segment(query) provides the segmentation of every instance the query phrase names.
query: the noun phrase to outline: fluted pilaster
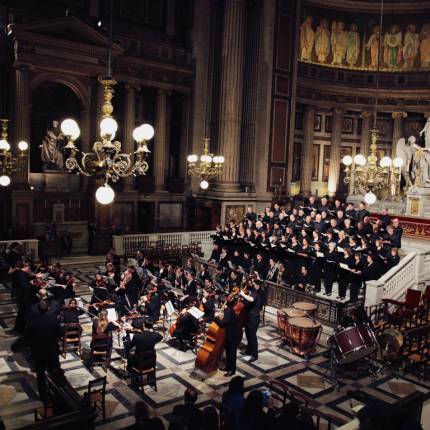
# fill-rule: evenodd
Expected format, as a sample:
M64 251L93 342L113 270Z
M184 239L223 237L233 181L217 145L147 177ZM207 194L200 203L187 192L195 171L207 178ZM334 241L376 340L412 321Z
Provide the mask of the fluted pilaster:
M364 111L361 113L362 123L361 133L360 148L360 153L367 157L369 153L370 141L370 134L371 122L373 115L373 113L368 111Z
M245 16L245 0L226 0L225 2L221 82L219 125L219 152L224 156L226 161L219 185L226 191L237 191L239 187L241 124L244 56Z
M30 142L30 116L29 81L29 68L24 66L15 69L15 99L13 125L9 131L10 133L13 129L13 139L9 138L12 148L16 148L16 145L19 141L24 140L30 144L37 144L34 142ZM26 188L28 184L28 178L30 158L30 147L28 153L27 164L17 171L12 176L14 189L19 188Z
M165 191L166 189L167 157L167 126L166 128L167 120L167 92L158 89L157 95L156 112L155 131L154 159L155 192Z
M304 136L302 149L301 164L301 193L306 196L311 194L312 166L313 141L314 133L314 128L315 106L308 105L305 112L304 119Z
M334 196L336 193L338 185L340 170L341 139L342 127L342 118L343 110L338 108L333 110L333 117L332 138L330 152L330 164L329 169L328 190L329 196Z
M398 141L402 136L403 138L403 120L408 117L406 112L392 112L393 124L393 129L392 142L393 148L395 148Z

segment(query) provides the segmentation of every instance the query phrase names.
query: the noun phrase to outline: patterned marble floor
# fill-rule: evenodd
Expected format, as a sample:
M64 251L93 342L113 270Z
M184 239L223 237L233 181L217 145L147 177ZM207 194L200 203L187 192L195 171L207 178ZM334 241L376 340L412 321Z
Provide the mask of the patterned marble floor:
M323 355L327 333L323 333L316 351L307 363L280 346L274 309L269 309L265 325L258 330L259 346L259 361L249 364L249 358L239 357L238 362L238 373L246 378L246 390L268 387L271 379L282 381L298 393L307 396L319 410L347 420L353 417L352 407L357 404L349 400L347 391L360 389L392 403L404 397L415 390L430 393L430 383L419 382L409 375L396 378L391 374L381 375L374 382L369 376L361 377L342 378L337 388L327 377L328 361ZM62 366L69 381L81 394L85 391L89 380L106 374L108 379L107 394L107 418L104 422L99 418L96 425L101 429L118 429L133 423L132 410L135 402L142 399L149 405L153 416L159 416L167 423L174 405L182 402L183 391L188 387L195 387L199 393L198 405L203 407L210 405L217 406L229 382L220 371L208 377L194 370L195 355L191 351L181 352L166 343L160 343L157 347L157 368L158 392L146 386L144 393L132 387L129 379L124 379L124 363L118 353L114 351L111 366L106 373L98 366L91 373L76 355L69 353L65 359L61 358ZM30 371L25 355L21 353L12 354L9 347L15 338L10 330L14 323L15 309L7 286L0 283L0 415L5 422L8 430L33 422L33 409L39 405L35 382L35 375ZM85 301L89 300L88 284L96 269L74 270L79 282L78 291ZM84 328L83 345L89 346L91 321L84 315L82 322ZM430 429L430 423L423 422L425 428ZM427 417L429 411L425 408L423 417Z

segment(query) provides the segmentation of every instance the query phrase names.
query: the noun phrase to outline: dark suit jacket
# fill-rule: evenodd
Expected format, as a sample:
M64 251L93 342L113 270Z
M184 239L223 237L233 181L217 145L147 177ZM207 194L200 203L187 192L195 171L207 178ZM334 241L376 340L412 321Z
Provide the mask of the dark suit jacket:
M237 319L235 312L231 308L227 308L224 313L224 318L222 319L216 317L215 320L219 327L224 328L226 335L225 342L230 344L237 345L238 341Z
M27 337L30 342L31 355L34 360L47 360L55 358L59 354L58 341L62 336L62 331L59 320L58 320L56 315L47 313L34 315L29 320L27 331Z
M154 349L156 343L160 342L163 339L162 334L148 331L143 331L145 332L135 334L132 339L130 343L130 349L136 346L136 353L138 354L149 351Z

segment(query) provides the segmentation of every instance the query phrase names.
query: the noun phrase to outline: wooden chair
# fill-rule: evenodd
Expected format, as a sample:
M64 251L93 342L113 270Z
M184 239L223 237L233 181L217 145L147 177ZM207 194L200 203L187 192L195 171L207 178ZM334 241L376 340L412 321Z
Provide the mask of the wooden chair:
M54 416L54 408L52 404L46 404L34 409L34 417L36 422L51 418Z
M417 290L407 289L405 299L403 302L395 300L389 299L383 299L383 301L386 306L386 310L385 314L388 322L396 326L400 327L408 322L411 322L413 317L418 311L420 305L421 297L421 292ZM391 314L388 310L388 305L395 305L396 309Z
M102 368L107 372L107 366L109 365L111 353L112 343L112 339L110 334L94 334L92 337L91 347L90 362L89 364L91 369L93 369L95 363L101 363Z
M88 399L91 405L96 411L97 413L102 412L103 422L106 417L105 402L106 389L107 377L105 376L100 378L95 379L88 382L88 388L87 393Z
M143 391L145 385L149 385L153 387L156 392L157 390L156 367L156 354L155 350L152 350L139 354L138 360L139 364L130 368L131 382ZM148 363L152 363L149 366Z
M81 337L82 329L80 323L70 323L64 325L63 349L63 357L66 358L67 352L71 350L77 352L81 356Z

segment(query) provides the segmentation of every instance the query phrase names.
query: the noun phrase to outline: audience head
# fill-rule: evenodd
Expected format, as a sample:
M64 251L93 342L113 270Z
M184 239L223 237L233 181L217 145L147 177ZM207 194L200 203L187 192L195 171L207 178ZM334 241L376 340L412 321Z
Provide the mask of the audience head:
M195 404L197 400L198 396L198 394L196 390L192 388L189 388L185 390L184 395L184 402L190 404Z
M136 422L137 426L142 424L146 422L145 421L149 419L149 410L147 405L142 401L137 401L134 407L134 415Z
M49 309L49 305L48 305L47 301L43 300L41 300L38 305L39 312L42 313L47 313L48 309Z

